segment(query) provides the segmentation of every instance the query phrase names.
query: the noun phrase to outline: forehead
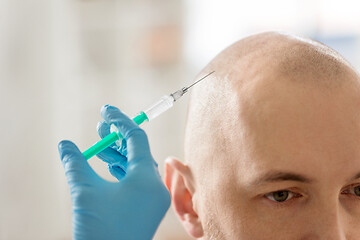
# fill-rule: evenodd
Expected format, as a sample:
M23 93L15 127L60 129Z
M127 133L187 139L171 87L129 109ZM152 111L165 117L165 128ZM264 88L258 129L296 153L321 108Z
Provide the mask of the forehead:
M351 83L345 83L332 88L322 88L313 84L305 84L276 79L268 79L254 82L239 91L239 129L245 133L237 135L237 131L232 131L239 140L234 142L241 142L245 145L241 149L241 153L236 151L232 156L243 156L241 161L237 161L241 169L255 168L261 170L286 168L288 170L294 170L301 169L310 171L314 169L327 171L331 169L341 169L347 166L354 166L345 163L359 163L360 155L360 98L359 87Z

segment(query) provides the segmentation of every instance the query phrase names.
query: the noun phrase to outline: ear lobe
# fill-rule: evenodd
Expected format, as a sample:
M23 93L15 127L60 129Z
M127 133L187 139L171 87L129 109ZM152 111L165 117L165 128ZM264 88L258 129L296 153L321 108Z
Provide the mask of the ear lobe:
M181 162L174 158L168 158L165 163L165 183L171 195L173 207L181 222L184 226L186 230L192 237L199 238L203 236L203 230L201 222L198 216L193 207L193 195L195 191L193 184L190 168Z

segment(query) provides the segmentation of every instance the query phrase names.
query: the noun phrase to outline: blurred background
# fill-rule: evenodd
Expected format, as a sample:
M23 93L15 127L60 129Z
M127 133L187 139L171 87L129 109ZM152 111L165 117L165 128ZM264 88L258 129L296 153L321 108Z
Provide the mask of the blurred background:
M71 209L70 194L57 151L57 143L64 138L75 142L83 151L98 140L96 125L100 118L100 107L105 104L111 104L119 107L131 116L151 104L163 95L174 91L192 82L200 70L219 52L232 43L247 35L269 30L284 31L317 39L329 45L344 55L356 68L360 70L360 3L356 0L250 0L195 0L131 0L0 0L0 102L1 106L0 123L0 236L0 240L33 239L71 239ZM168 112L144 127L148 134L153 155L158 162L162 174L164 161L169 154L182 159L185 121L188 97L184 97ZM171 209L158 230L155 240L184 240L189 239ZM114 180L107 172L106 165L94 158L89 161L100 175L109 180Z

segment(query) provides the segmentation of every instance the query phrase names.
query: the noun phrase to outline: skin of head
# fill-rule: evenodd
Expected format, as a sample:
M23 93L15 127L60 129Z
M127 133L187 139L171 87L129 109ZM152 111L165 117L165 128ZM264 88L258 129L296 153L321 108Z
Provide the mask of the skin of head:
M198 77L213 71L216 72L193 88L188 113L185 142L185 164L173 157L166 161L165 182L171 194L173 208L189 235L197 239L278 240L360 240L360 197L356 194L360 184L360 77L347 62L337 53L326 46L311 40L279 33L270 32L251 36L236 42L214 58Z

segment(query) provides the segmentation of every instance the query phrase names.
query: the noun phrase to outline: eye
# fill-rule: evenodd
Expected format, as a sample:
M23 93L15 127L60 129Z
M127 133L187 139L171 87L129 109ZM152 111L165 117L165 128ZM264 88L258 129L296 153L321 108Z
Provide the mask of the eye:
M360 185L355 187L354 188L354 193L356 196L360 196Z
M294 197L294 193L289 191L283 190L280 191L272 192L264 196L268 198L268 199L277 202L283 202L290 199Z
M355 197L360 197L360 185L355 185L357 186L352 186L341 193L347 194L351 194L357 196Z

